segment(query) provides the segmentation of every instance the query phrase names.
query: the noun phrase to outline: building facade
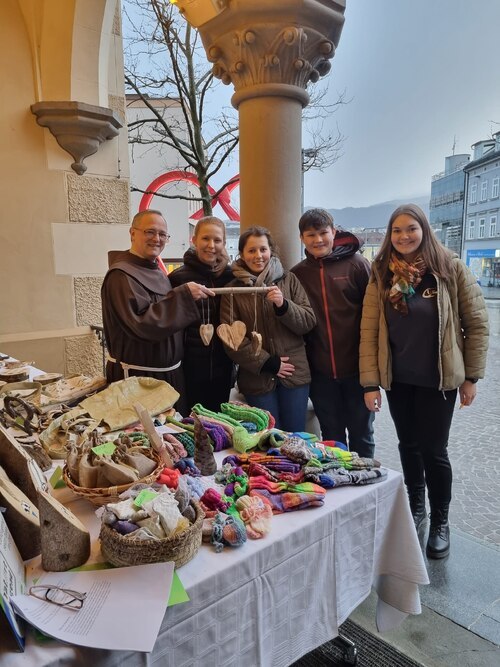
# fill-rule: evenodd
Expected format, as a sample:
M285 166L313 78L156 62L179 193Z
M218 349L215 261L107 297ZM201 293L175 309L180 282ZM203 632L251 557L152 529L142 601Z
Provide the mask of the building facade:
M462 249L462 258L471 269L484 288L500 288L500 132L496 132L492 139L480 141L473 145L473 160L464 168L466 188L466 195L464 215L464 231Z
M469 154L457 154L445 158L445 170L432 177L429 221L436 234L437 238L447 247L460 255L462 240L462 227L464 208L465 178L464 168L469 162L470 158Z

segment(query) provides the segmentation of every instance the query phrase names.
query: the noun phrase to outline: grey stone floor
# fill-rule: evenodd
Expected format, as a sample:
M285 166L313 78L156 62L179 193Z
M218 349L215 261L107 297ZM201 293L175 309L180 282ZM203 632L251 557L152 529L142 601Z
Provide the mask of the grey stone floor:
M449 557L440 561L427 561L431 585L420 588L423 612L420 616L410 617L396 630L382 637L425 666L497 667L500 663L500 342L500 301L488 300L491 333L486 378L478 383L478 394L473 406L456 412L450 435L449 450L454 472L453 497L450 515L452 549ZM400 470L396 436L386 404L376 418L376 455L386 467ZM373 620L374 595L352 615L352 620L375 632ZM419 536L424 548L427 525Z

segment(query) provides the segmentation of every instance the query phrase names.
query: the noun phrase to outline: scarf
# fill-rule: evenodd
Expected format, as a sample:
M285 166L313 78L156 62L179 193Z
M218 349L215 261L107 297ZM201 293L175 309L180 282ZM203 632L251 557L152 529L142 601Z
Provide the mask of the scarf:
M416 287L420 284L423 276L426 272L427 268L422 256L418 255L413 263L408 263L404 259L399 257L393 252L389 262L389 270L393 273L392 284L388 297L392 307L403 315L408 315L408 299L414 296Z
M217 278L222 275L229 263L229 257L225 248L223 248L214 265L206 264L200 260L196 252L195 248L189 248L184 255L184 263L208 278Z
M242 282L246 286L252 287L269 286L282 277L284 273L282 265L278 257L274 256L271 256L270 261L261 273L257 276L251 273L241 258L232 263L231 269L235 278Z

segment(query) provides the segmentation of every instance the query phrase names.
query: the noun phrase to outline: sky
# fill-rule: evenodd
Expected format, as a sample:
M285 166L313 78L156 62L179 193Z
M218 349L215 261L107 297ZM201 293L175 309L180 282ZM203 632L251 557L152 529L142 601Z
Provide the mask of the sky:
M444 157L452 154L455 140L455 153L469 153L472 144L500 130L500 0L347 0L344 27L328 79L328 94L333 102L344 89L352 101L334 114L331 121L346 138L343 157L324 172L312 171L305 174L305 205L331 208L366 206L393 199L405 199L430 194L431 176L444 170Z
M322 79L320 84L328 87L328 100L334 103L343 91L350 102L340 107L329 119L335 134L337 127L345 139L342 158L323 172L312 170L305 174L304 202L306 206L319 206L327 208L362 207L396 199L410 200L414 197L430 195L431 176L444 170L444 160L447 155L471 152L471 145L500 130L500 0L346 0L345 23L330 74ZM218 174L213 186L217 188L239 170L234 160ZM219 107L229 105L233 86L221 86L217 94ZM308 148L307 134L303 132L303 147ZM233 193L233 203L238 204L238 190Z

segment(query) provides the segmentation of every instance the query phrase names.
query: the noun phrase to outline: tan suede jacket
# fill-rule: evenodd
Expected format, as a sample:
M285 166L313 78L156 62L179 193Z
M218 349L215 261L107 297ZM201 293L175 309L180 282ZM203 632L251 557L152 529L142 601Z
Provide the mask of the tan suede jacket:
M440 341L439 362L440 390L451 390L459 387L466 378L484 378L489 331L487 309L481 290L473 275L461 260L453 258L454 279L449 290L443 281L436 277L438 295L439 337ZM385 316L383 296L384 289L378 277L373 272L364 298L361 325L360 352L360 382L363 387L380 387L390 389L392 381L392 365L387 323ZM425 340L421 347L425 350Z

